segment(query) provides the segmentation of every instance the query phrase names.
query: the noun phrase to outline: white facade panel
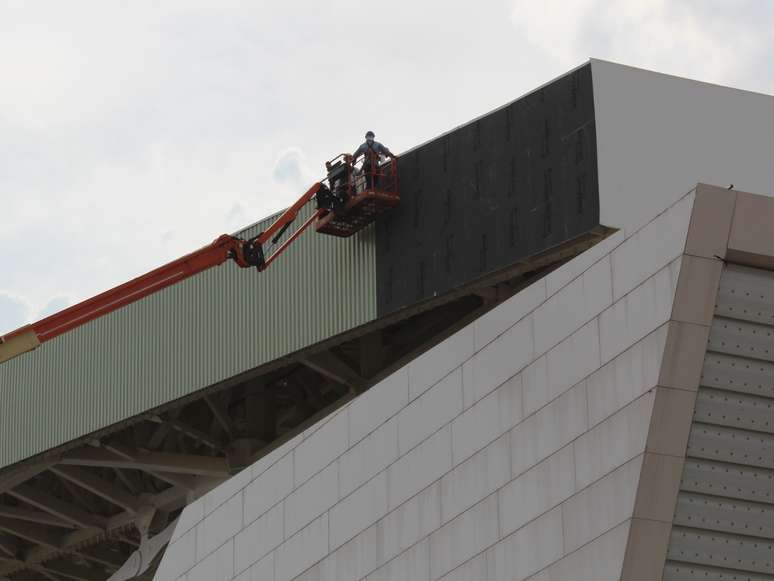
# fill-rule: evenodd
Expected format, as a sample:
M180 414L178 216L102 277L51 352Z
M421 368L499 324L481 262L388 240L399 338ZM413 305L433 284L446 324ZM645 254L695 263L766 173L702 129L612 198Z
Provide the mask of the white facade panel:
M335 416L311 428L258 463L251 476L194 504L181 521L194 528L173 541L156 579L170 581L207 570L233 546L233 573L242 581L258 578L277 581L446 580L464 579L564 581L553 575L576 566L579 575L612 578L622 562L621 546L632 515L665 336L664 324L670 317L680 259L646 236L637 251L647 269L642 274L618 273L610 253L621 247L619 240L592 261L581 255L582 269L572 261L553 272L554 295L540 287L527 298L516 296L504 311L515 321L472 323L342 408ZM617 277L633 288L614 301L613 282ZM684 205L669 210L682 216ZM205 517L202 506L213 507Z
M699 82L592 59L592 72L595 104L601 224L624 229L627 236L671 205L701 182L721 186L733 184L737 190L752 192L774 192L774 166L771 162L771 153L774 149L774 97Z

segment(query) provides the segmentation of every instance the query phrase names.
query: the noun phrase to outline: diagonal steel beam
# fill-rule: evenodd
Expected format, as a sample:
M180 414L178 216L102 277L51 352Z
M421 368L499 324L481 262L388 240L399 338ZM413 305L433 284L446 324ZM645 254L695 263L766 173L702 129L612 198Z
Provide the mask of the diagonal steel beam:
M65 578L51 573L43 568L35 568L34 571L42 576L46 579L50 581L61 581Z
M100 512L95 503L95 499L87 495L82 489L65 479L60 479L63 486L71 496L71 502L90 513L96 513Z
M159 448L165 440L171 431L171 425L162 423L157 426L152 436L147 442L146 447L152 450L155 450Z
M149 474L171 485L184 491L191 492L197 489L197 478L193 476L184 475L155 471L148 471Z
M143 471L173 486L189 492L194 491L197 486L196 477L188 475L150 469L151 468L146 466ZM136 451L124 447L116 446L108 446L107 451L114 454L119 457L131 462L136 461L137 457Z
M19 548L17 540L2 533L0 533L0 557L4 556L10 558L15 558Z
M365 379L331 351L327 351L300 360L299 362L303 365L330 379L356 390L361 390L366 383Z
M48 547L42 546L34 547L27 552L26 564L32 564L41 563L88 543L94 539L103 537L105 532L93 529L80 529L67 534L60 539L57 547ZM186 492L175 488L170 488L148 499L149 504L163 510L171 510L186 505ZM109 535L111 531L118 531L133 523L136 516L125 512L108 519L106 530ZM203 479L201 489L196 492L202 494L216 486L224 480L218 479ZM15 566L4 566L0 565L0 577L18 570Z
M86 528L93 527L104 528L106 522L105 518L98 515L90 514L75 506L50 495L29 485L23 484L7 492L11 496L79 527Z
M73 524L62 519L45 512L32 510L20 507L14 507L0 504L0 517L5 517L40 524L65 528L74 528Z
M15 487L20 484L25 482L44 471L56 463L52 461L46 461L21 468L17 470L9 471L0 475L0 494Z
M0 554L0 569L6 569L11 572L13 571L24 570L25 566L24 562L19 560L14 557L6 557ZM0 581L10 581L10 579L4 575L0 577Z
M115 467L113 470L117 477L124 485L131 495L135 495L138 493L137 488L131 477L122 470Z
M75 466L56 466L51 468L51 472L64 479L95 495L100 497L132 513L138 512L139 508L139 503L135 497L127 493L117 486L86 470Z
M78 550L77 555L102 566L106 569L112 570L116 570L122 566L128 554L127 552L118 552L99 546Z
M60 536L55 533L49 528L42 525L21 522L17 520L0 517L0 530L20 538L37 545L50 549L59 550Z
M202 431L176 419L164 419L159 416L150 416L148 421L161 425L167 424L171 429L200 442L210 448L214 450L222 451L223 447L221 442Z
M38 571L44 571L62 578L74 581L103 581L106 576L105 570L95 567L90 567L67 562L58 562L56 563L47 563L33 568Z
M140 542L135 540L131 538L126 535L116 535L116 539L125 544L131 546L133 550L140 546Z
M230 417L226 408L212 396L205 396L204 400L217 420L223 429L228 435L230 440L232 437L232 430Z
M87 553L81 553L83 546L109 535L120 535L120 531L134 523L137 516L127 512L123 512L108 519L105 530L92 529L79 529L55 538L46 543L30 540L40 545L31 548L27 551L24 563L24 568L28 569L37 564L44 563L64 554L78 552L85 558L91 558ZM147 498L148 504L162 510L171 511L186 505L187 491L176 488L171 488ZM194 494L200 496L223 482L224 478L210 478L204 477L197 479L198 487ZM13 574L21 568L13 563L4 564L0 561L0 576ZM29 537L42 531L27 531ZM17 527L10 533L18 536L19 528ZM0 530L3 530L4 521L0 518ZM106 578L103 574L101 581Z
M83 448L66 454L61 461L62 465L134 469L149 472L155 471L176 474L226 477L230 475L228 464L225 458L182 454L146 451L110 445L110 449Z

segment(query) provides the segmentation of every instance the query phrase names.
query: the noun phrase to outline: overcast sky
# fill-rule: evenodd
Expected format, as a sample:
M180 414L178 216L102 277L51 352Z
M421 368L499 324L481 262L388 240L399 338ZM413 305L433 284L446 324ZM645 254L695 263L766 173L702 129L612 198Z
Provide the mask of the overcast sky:
M774 94L773 2L769 0L481 0L474 2L398 0L383 3L345 0L239 1L0 0L0 334L79 301L253 222L286 205L321 175L324 160L358 145L367 128L397 153L511 100L592 57Z

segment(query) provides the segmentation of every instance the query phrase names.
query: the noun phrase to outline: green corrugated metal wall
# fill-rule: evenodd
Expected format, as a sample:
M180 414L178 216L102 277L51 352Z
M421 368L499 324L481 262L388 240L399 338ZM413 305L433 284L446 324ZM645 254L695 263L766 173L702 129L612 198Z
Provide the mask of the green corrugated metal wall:
M367 322L376 318L375 240L372 227L349 239L306 233L265 273L241 269L229 262L101 318L49 342L37 350L0 365L0 464L1 468L143 412ZM250 237L267 225L268 219L242 233Z

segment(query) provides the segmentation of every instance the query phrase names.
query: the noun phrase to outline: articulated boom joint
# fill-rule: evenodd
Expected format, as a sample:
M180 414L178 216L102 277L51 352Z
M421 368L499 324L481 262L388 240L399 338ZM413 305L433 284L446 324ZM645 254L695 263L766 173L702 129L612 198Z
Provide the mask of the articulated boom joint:
M243 240L235 238L233 247L228 250L227 257L234 260L239 266L244 268L255 267L262 271L266 263L262 245L259 239L260 235L247 240Z

